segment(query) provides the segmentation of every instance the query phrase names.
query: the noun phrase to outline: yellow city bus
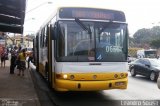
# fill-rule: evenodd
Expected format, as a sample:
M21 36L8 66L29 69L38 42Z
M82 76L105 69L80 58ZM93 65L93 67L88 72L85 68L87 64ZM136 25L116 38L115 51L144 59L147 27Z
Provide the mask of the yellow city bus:
M127 64L128 46L128 27L126 21L125 14L121 11L107 9L76 7L61 7L43 24L37 33L34 44L35 62L37 70L46 80L51 87L58 91L93 91L115 89L126 89L128 82Z

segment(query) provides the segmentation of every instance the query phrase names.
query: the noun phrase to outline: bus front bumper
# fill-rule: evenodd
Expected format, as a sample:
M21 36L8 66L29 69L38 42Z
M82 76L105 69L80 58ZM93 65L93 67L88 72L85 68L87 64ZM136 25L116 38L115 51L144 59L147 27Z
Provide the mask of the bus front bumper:
M127 89L128 79L129 78L124 78L122 79L113 80L101 81L74 81L70 80L56 79L56 84L55 82L56 86L55 89L58 91L97 91L102 90L117 89Z

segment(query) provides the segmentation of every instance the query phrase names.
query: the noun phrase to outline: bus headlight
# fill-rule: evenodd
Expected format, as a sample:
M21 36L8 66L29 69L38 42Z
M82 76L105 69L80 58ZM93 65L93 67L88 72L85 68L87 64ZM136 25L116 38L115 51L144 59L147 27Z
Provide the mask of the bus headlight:
M65 74L63 76L64 79L67 79L68 76Z

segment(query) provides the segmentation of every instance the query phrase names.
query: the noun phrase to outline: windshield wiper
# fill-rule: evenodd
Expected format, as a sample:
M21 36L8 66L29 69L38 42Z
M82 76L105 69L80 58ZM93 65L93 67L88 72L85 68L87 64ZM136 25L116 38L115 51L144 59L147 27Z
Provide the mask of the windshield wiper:
M79 25L82 27L81 28L88 32L88 34L92 35L91 34L91 29L86 27L86 25L81 22L78 18L75 18L75 22Z
M75 22L79 25L81 26L81 28L85 30L85 32L86 30L90 37L90 43L92 38L92 33L90 27L90 25L88 29L87 26L81 22L78 18L75 18Z
M85 32L86 30L89 35L90 39L90 45L92 42L92 32L89 24L89 28L88 29L86 25L81 22L83 21L81 21L77 18L75 18L75 22L80 26L81 26L81 28L85 30Z

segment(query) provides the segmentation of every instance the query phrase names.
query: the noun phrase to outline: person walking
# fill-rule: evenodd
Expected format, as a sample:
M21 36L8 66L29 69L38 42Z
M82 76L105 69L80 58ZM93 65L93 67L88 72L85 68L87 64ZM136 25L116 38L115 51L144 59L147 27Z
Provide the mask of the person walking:
M22 76L24 76L24 71L26 68L26 55L25 51L27 50L23 49L22 48L22 52L19 53L18 57L19 63L19 67L18 65L19 69L18 67L19 71L18 76L20 76L22 72Z

